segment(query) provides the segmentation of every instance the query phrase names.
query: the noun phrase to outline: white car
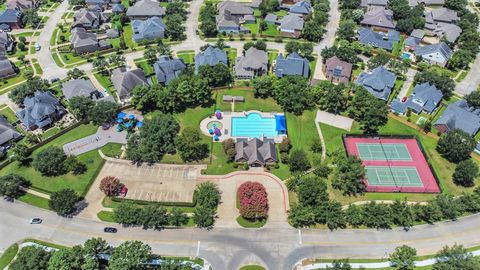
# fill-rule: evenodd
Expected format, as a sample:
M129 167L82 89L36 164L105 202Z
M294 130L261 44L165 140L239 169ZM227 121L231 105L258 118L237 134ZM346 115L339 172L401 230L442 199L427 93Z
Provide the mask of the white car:
M42 223L42 219L38 218L34 218L30 220L30 224L41 224Z
M36 51L40 51L41 47L37 42L34 46Z

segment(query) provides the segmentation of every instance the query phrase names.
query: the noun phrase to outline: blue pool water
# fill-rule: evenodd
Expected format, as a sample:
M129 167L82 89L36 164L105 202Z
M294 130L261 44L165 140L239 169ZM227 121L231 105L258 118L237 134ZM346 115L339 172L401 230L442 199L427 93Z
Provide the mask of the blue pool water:
M410 54L406 52L403 52L401 57L403 58L401 59L410 59Z
M244 117L232 117L232 128L231 135L235 137L242 137L259 138L263 136L270 138L278 135L278 132L276 130L276 122L275 118L263 118L260 114L256 113L251 113Z

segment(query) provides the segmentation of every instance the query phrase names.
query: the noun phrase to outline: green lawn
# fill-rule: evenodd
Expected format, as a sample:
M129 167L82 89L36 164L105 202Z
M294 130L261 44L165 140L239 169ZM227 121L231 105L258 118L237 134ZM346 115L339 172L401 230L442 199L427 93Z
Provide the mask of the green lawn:
M13 123L17 121L17 118L13 110L8 107L3 107L5 108L0 109L0 115L1 115L5 117L9 123Z
M239 225L245 228L260 228L264 226L266 224L267 220L265 219L258 221L251 221L246 219L241 216L238 216L236 220Z
M102 153L107 156L110 157L116 158L120 156L122 152L121 148L122 148L123 145L118 143L109 143L107 144L101 148Z
M249 29L251 34L258 34L259 32L259 24L257 23L251 23L249 24L244 24L243 26Z
M136 45L132 38L133 32L133 30L130 24L128 24L123 28L124 30L123 35L126 46L131 49L135 47Z
M17 162L12 163L0 170L0 175L5 175L15 173L23 176L32 183L32 187L46 192L54 192L66 188L73 188L78 194L83 195L86 193L89 186L103 164L104 160L100 156L97 151L92 151L78 156L79 160L86 164L87 170L84 174L75 176L70 173L62 176L52 177L43 176L32 167L23 167ZM32 154L33 158L42 150L50 146L55 146L62 147L64 144L95 133L97 129L97 127L90 124L86 125L82 125L59 137L36 150Z
M225 111L232 111L231 107L231 103L223 102L223 95L242 96L246 99L244 103L235 103L235 111L239 112L251 110L260 110L264 112L281 112L283 111L273 98L269 98L263 99L255 98L253 90L231 89L226 90L217 91L216 104L216 108Z
M74 53L72 52L63 52L59 51L59 54L63 61L66 65L72 65L82 63L87 61L87 59L83 57L78 55L74 55Z
M60 131L60 128L56 127L53 127L49 129L42 133L42 139L44 140L56 134Z
M195 54L194 52L183 51L179 51L178 53L177 51L177 57L181 59L187 64L194 64L194 60Z
M152 65L151 65L144 59L137 59L134 61L138 68L142 69L144 71L144 75L147 77L151 76L154 74L154 70Z
M113 216L113 212L107 211L102 211L97 214L97 217L102 221L114 223L115 222Z
M5 269L12 261L16 255L19 249L19 248L18 244L15 243L6 249L0 258L0 269Z
M262 35L274 36L278 36L280 34L279 30L278 30L276 25L272 24L267 24L267 28L263 31L262 30Z
M237 55L237 50L235 49L226 49L228 60L229 66L232 67L234 66L236 61Z
M257 265L245 265L247 266L243 266L238 270L265 270L265 268L261 266Z
M273 62L274 61L276 60L278 55L278 51L276 50L268 50L268 57L269 65L271 66Z
M18 198L18 200L31 205L41 208L46 209L50 209L49 204L48 205L49 200L32 194L27 193Z
M280 9L282 10L280 10L274 13L279 17L282 17L288 15L288 11L286 10Z

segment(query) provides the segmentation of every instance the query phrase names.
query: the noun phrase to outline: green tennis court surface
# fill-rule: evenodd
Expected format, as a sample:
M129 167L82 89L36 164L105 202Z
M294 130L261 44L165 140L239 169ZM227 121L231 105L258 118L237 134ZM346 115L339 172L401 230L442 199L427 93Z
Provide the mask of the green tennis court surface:
M358 143L356 144L360 158L360 159L370 161L376 161L374 160L380 161L384 160L399 161L411 161L412 159L409 153L407 146L404 144L398 143L400 144L390 143L386 144L378 143Z
M376 166L366 166L366 172L369 185L378 186L388 186L411 187L423 187L423 184L418 173L417 169L414 167L398 167Z

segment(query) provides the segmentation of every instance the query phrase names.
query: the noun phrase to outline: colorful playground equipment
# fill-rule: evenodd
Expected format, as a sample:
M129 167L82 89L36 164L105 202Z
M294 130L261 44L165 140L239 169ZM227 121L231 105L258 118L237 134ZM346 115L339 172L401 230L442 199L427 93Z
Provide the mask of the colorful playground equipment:
M126 113L124 112L120 112L117 116L117 121L116 119L117 124L118 124L116 129L118 133L124 130L128 132L132 132L135 127L139 127L138 128L142 127L143 123L143 122L137 120L134 114L130 114L129 113L128 118Z
M216 110L215 113L215 117L216 115L217 120L221 120L222 118L222 112L220 110Z
M217 126L215 123L211 126L213 127L209 129L209 134L212 135L213 135L215 141L219 141L219 137L222 135L221 131Z

